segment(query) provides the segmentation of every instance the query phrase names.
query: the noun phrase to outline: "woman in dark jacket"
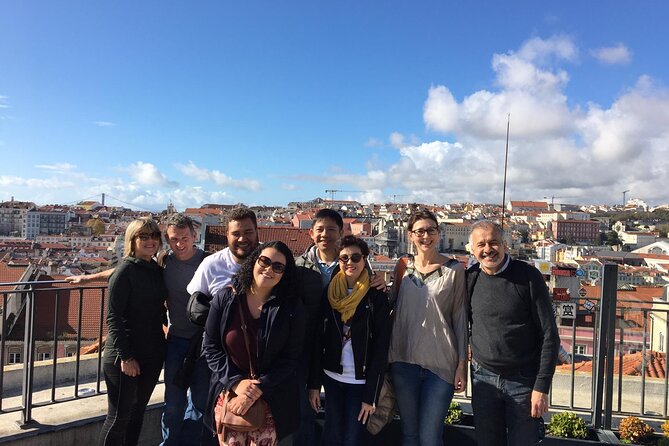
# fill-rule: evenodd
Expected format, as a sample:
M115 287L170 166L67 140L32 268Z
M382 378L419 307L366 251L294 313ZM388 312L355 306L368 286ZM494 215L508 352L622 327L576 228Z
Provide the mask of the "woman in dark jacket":
M353 446L365 444L365 424L369 416L374 412L383 379L387 348L388 334L389 307L386 294L369 286L369 275L365 263L370 250L364 241L353 236L346 236L340 242L339 271L332 279L327 290L327 300L323 317L322 354L312 359L309 388L310 401L313 409L318 410L320 406L320 377L324 386L326 398L325 424L322 444L336 446Z
M165 300L167 295L162 276L162 270L153 258L162 245L161 232L156 222L146 217L129 223L125 233L124 258L110 279L107 318L108 333L105 345L103 370L107 389L108 411L99 439L99 445L136 445L141 431L145 409L156 384L164 361L166 342L163 326L166 322Z
M305 328L303 305L292 290L295 276L295 263L290 249L281 241L262 244L247 258L233 281L234 287L226 288L213 297L206 324L203 350L212 373L208 411L204 418L214 427L214 406L221 403L222 390L232 391L235 396L228 402L228 409L237 414L244 414L255 401L261 398L269 405L270 413L266 414L265 424L258 430L250 432L238 432L227 429L219 437L220 444L247 444L260 438L271 438L270 444L275 444L280 439L290 434L297 428L299 421L299 389L296 372L303 345ZM251 358L247 352L241 327L240 311L244 312L250 342ZM249 361L254 361L254 368L258 376L257 380L250 379Z

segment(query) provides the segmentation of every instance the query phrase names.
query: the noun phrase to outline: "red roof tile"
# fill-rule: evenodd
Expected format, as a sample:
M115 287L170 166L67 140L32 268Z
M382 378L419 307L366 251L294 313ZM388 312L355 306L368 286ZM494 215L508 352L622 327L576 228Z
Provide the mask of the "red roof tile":
M312 241L309 235L309 230L290 227L258 227L259 239L264 242L275 240L279 240L285 243L291 250L295 256L301 255L303 253L312 245Z
M646 351L646 368L645 373L646 377L655 378L664 378L666 373L666 354L660 352ZM622 374L628 376L640 376L642 369L642 364L644 361L642 352L637 352L623 355L622 364ZM575 371L592 373L593 365L592 360L587 360L574 364ZM614 360L614 374L618 374L620 367L620 360L618 355ZM572 364L564 364L556 367L558 370L571 371Z

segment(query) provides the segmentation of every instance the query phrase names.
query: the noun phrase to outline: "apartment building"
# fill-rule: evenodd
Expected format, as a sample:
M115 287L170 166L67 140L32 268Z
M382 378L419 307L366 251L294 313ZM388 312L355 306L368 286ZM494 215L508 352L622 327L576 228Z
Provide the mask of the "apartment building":
M556 240L566 240L574 243L589 244L594 244L598 242L599 236L599 228L600 222L591 220L554 220L551 225L553 236Z
M14 201L13 199L10 201L0 203L0 235L5 236L22 236L26 213L30 210L35 208L35 204L31 202Z

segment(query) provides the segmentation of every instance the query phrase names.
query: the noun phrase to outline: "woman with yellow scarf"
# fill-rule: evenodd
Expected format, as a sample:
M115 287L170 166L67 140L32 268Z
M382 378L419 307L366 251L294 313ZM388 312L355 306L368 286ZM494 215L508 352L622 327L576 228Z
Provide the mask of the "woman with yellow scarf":
M322 438L324 446L353 446L367 444L365 424L368 418L374 411L383 379L387 351L389 307L386 293L369 286L370 277L365 260L369 254L369 248L364 241L353 236L346 236L339 243L338 269L333 276L327 290L327 299L324 310L319 352L312 356L309 390L310 402L315 411L320 408L320 385L324 387L326 399L325 424Z

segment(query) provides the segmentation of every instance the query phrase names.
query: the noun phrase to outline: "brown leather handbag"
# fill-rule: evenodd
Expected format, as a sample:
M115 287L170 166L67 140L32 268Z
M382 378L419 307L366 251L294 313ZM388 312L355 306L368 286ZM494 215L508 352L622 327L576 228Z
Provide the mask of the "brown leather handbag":
M228 408L228 402L237 395L231 390L224 390L220 395L218 399L214 410L216 431L218 435L223 434L223 429L230 429L235 431L244 432L260 429L265 422L267 412L270 410L268 404L261 398L257 400L253 404L244 415L238 415L231 412ZM246 300L239 299L239 306L241 321L241 326L247 351L249 356L249 367L251 379L257 379L251 355L244 312L242 305L246 305Z

